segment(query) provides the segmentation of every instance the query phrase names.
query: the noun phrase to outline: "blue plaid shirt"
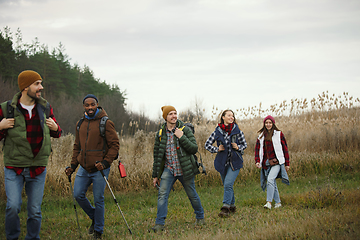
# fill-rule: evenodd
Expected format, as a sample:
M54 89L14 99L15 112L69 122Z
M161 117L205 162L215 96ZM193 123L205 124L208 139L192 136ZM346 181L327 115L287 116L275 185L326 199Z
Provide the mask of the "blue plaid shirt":
M178 159L176 146L175 142L177 139L173 132L167 129L166 132L167 136L166 153L166 158L165 167L170 170L170 171L175 177L178 176L182 176L183 174L181 168L180 163Z

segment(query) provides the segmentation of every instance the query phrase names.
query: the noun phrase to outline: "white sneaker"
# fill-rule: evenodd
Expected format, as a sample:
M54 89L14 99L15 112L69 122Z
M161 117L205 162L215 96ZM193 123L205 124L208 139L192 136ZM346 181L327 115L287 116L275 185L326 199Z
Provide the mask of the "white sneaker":
M264 208L271 209L271 204L272 203L268 202L264 205Z
M275 207L273 208L280 208L282 206L281 203L275 203Z

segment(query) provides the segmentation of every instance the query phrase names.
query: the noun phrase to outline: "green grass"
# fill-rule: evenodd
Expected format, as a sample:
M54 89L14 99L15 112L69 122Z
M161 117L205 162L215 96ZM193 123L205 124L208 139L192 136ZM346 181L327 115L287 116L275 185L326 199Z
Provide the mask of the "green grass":
M219 184L215 186L198 186L197 190L200 196L205 211L206 225L202 227L194 227L195 217L189 201L181 185L177 182L174 190L170 193L168 218L166 220L165 231L159 234L148 233L148 229L153 226L156 215L157 193L155 189L151 189L139 192L115 193L120 206L133 234L130 234L111 194L107 188L105 203L106 209L104 234L102 239L246 239L357 239L360 234L360 172L348 172L335 174L306 177L300 177L292 180L290 186L283 185L280 180L277 181L282 201L283 208L267 211L262 207L265 203L266 193L261 191L259 182L238 178L234 187L238 212L226 219L221 219L217 215L222 205L223 188ZM66 198L48 194L44 196L42 208L43 217L41 235L41 239L79 239L72 199L70 193ZM82 239L91 239L87 232L90 221L80 207L77 206ZM24 238L26 230L26 197L20 213L21 223L21 233L20 240ZM1 225L4 225L5 212L4 210L0 212ZM0 205L1 209L5 209L6 201L1 201ZM4 231L0 231L0 239L5 239ZM90 200L93 194L88 193Z

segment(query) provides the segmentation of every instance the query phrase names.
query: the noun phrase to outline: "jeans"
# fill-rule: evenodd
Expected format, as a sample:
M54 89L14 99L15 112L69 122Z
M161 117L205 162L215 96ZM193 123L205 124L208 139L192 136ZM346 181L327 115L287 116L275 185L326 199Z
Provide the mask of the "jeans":
M28 199L27 206L28 217L27 220L27 232L25 240L32 239L40 239L39 235L41 226L42 215L41 212L41 206L43 197L46 173L46 167L44 172L34 178L30 177L30 169L25 167L21 174L17 175L15 171L11 169L4 168L5 186L7 201L5 213L5 230L7 239L18 239L20 232L20 219L18 215L21 209L22 201L22 191L25 183L25 191Z
M174 183L178 180L181 182L190 201L197 219L204 219L204 211L199 197L196 191L195 187L194 176L190 179L185 181L182 176L175 177L171 173L169 169L165 168L161 178L160 186L158 194L157 213L156 224L164 225L167 214L168 208L168 198L172 187Z
M234 170L228 165L225 170L225 174L220 174L221 176L221 178L224 188L223 204L228 207L232 206L235 204L235 200L233 186L236 179L239 173L240 169Z
M276 178L278 175L280 170L280 166L279 164L271 167L267 177L267 202L272 202L274 198L275 203L279 203L281 202L277 186L276 182Z
M82 166L80 166L75 178L74 187L74 196L76 200L80 206L89 217L91 219L95 222L94 226L94 230L102 234L103 233L105 208L104 203L104 192L106 185L106 183L100 171L92 173L88 173ZM93 184L93 189L94 203L95 207L91 205L89 201L86 196L86 193L92 182ZM107 179L111 168L108 168L103 170L104 175L105 175Z

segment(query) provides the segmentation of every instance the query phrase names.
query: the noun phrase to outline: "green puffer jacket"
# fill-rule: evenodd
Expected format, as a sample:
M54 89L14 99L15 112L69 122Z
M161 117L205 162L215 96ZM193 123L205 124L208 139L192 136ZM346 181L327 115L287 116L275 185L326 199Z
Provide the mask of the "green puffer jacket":
M179 150L177 147L177 154L183 174L184 181L193 177L197 174L199 174L197 163L192 155L197 152L198 148L195 138L192 132L188 127L184 127L182 131L184 132L183 136L178 140L180 141L175 141L175 146L179 143L180 147ZM159 135L160 130L156 133L154 148L154 157L153 170L152 177L160 179L164 169L166 158L166 147L167 141L166 126L165 122L161 127L161 138ZM177 119L176 127L180 128L184 126L183 122Z

